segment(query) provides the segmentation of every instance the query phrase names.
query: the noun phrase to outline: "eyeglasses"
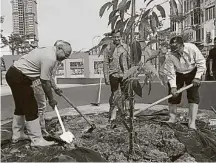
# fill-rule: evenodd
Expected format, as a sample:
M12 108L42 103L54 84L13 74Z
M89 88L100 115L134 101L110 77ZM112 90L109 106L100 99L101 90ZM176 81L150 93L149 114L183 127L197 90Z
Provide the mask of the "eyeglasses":
M61 48L65 55L65 58L67 58L71 55L67 53L66 53L64 49L62 48Z

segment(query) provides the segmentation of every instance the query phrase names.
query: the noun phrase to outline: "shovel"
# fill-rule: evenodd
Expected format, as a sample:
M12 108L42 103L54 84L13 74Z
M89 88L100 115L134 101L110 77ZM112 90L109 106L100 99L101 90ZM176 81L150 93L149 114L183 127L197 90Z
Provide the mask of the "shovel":
M85 116L85 115L80 112L77 107L74 106L71 102L66 96L62 94L61 96L76 110L86 121L91 127L85 132L88 133L92 133L92 132L96 127L96 125L91 123Z
M95 106L99 106L100 104L100 99L101 89L102 81L102 77L100 73L100 81L99 86L98 99L97 103L90 103Z
M55 110L59 121L62 129L63 133L64 134L60 135L60 138L64 141L70 144L71 143L72 143L75 138L73 134L72 133L68 131L66 133L66 131L61 118L58 110L56 104L55 106Z
M146 107L148 108L144 108L139 110L135 112L134 111L134 116L136 116L141 112L144 110L146 110L164 101L172 97L174 95L171 94L153 103L148 106ZM177 93L179 93L183 92L183 91L188 89L192 87L194 85L192 84L189 85L178 90Z

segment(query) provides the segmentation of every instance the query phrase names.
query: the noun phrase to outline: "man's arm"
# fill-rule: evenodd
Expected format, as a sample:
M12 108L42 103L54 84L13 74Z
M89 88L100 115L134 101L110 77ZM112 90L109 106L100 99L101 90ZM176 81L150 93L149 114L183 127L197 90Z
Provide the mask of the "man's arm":
M205 71L206 69L206 61L200 50L198 49L196 45L193 45L192 49L193 47L195 57L194 57L195 59L197 70L195 77L195 79L201 79L201 77Z
M108 83L105 84L109 84L109 63L108 51L108 47L104 50L103 54L104 58L103 66L103 70L105 82L108 82Z
M52 92L50 78L51 80L51 75L55 64L51 61L47 59L46 61L45 59L41 61L41 71L40 78L42 86L43 89L49 101L49 105L54 109L54 106L58 104L57 103L54 99Z
M164 72L167 76L167 78L171 88L177 87L176 82L176 74L173 62L171 57L170 54L166 60L164 67Z
M212 55L213 56L212 50L210 50L209 55L209 72L211 76L213 75L212 71L213 61Z
M51 87L51 82L48 80L46 80L40 79L42 86L43 89L49 101L50 101L54 100Z
M55 68L54 66L52 73L51 74L50 83L51 81L51 86L54 90L59 89L56 84L55 79L56 72L58 68L59 64L60 63L56 63Z

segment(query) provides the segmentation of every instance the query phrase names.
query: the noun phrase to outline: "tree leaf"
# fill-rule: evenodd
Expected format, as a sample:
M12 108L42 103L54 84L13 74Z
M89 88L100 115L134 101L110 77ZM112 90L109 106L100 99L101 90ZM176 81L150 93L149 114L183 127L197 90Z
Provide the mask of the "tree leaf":
M135 18L136 19L138 15L136 15L132 17L128 20L127 25L125 30L125 34L128 35L130 31L130 30L135 22Z
M159 10L162 17L163 18L167 17L166 16L166 14L164 8L160 5L158 5L156 6L158 10Z
M113 31L114 27L114 26L119 16L120 15L116 15L109 21L108 25L112 24L111 25L111 28Z
M145 62L151 61L151 60L155 58L159 55L159 51L157 50L153 50L148 47L146 47L144 52L143 53L145 57Z
M130 0L126 3L125 8L124 12L125 10L125 12L129 9L131 4L131 0Z
M118 8L120 11L124 11L127 1L128 0L123 0L119 3Z
M123 28L124 22L122 20L118 20L116 23L115 27L115 31L117 31L122 28Z
M124 73L123 80L124 80L138 72L138 70L140 66L134 66L132 67Z
M119 10L113 10L109 15L109 20L108 25L109 25L113 18L115 16L118 11Z
M177 4L175 0L171 0L169 1L171 9L172 12L169 14L174 15L178 15L178 11Z
M101 49L99 53L99 58L100 56L101 55L102 55L104 51L108 45L109 44L103 44Z
M111 6L113 4L110 2L105 3L102 7L101 7L99 12L99 16L102 17L107 7Z
M147 6L152 2L155 0L151 0L147 3L146 7Z
M139 79L133 79L132 84L132 88L135 93L140 97L142 97L142 89L140 84L138 80Z
M114 0L112 1L113 5L113 10L116 10L118 6L118 0Z
M157 14L156 14L153 10L152 15L156 22L156 27L158 27L160 22L159 21Z
M139 32L142 39L146 40L148 35L152 32L150 32L151 30L151 28L147 18L146 19L142 19L139 25Z
M141 60L142 52L140 43L137 41L133 41L131 47L131 60L133 65L137 65Z
M151 15L150 18L150 26L152 30L153 33L157 32L156 31L157 25L155 24L157 24L154 16Z
M148 14L150 13L151 9L147 9L149 10L146 10L143 14L141 18L141 20L146 19Z
M120 16L121 20L124 20L124 11L120 11Z
M101 46L105 44L110 44L112 42L112 38L110 37L104 37L99 43L96 47L97 47Z
M142 67L145 73L146 74L150 74L157 77L161 84L163 85L161 80L159 76L159 74L157 70L154 66L155 65L150 64L152 63L147 62L147 63L142 66L144 67Z

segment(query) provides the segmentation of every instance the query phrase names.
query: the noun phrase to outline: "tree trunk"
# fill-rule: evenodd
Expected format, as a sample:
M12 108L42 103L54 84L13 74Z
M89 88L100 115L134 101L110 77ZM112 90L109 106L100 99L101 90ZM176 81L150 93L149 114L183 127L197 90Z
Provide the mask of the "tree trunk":
M130 130L129 135L129 154L128 159L131 160L132 160L132 159L134 155L134 100L133 96L134 98L134 93L132 87L132 82L131 82L129 90L129 105L130 109L129 107L130 114L129 117L130 115L129 122L129 126Z

